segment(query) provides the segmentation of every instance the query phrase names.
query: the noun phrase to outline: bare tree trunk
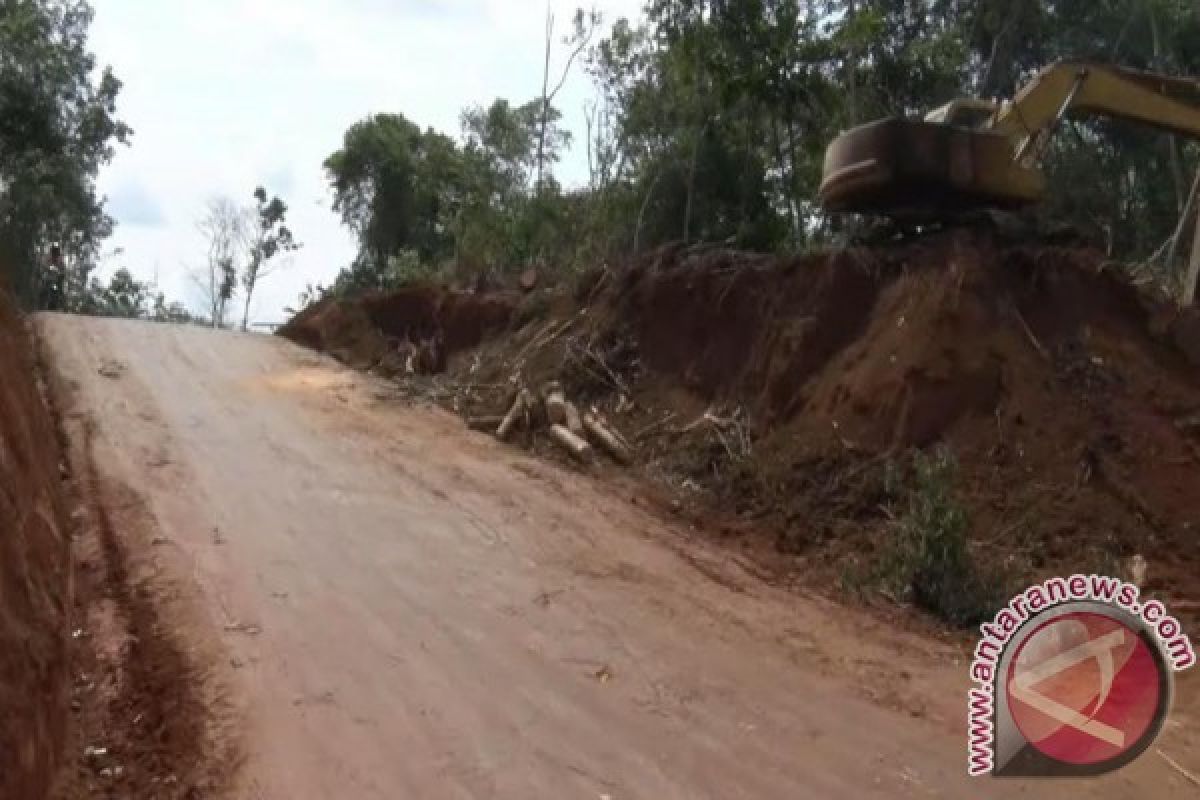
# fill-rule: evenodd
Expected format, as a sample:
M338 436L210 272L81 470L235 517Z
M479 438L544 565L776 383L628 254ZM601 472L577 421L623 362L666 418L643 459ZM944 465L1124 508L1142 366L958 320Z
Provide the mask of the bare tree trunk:
M1193 237L1193 243L1189 261L1189 265L1184 277L1180 299L1180 303L1185 307L1192 305L1194 301L1198 277L1200 277L1200 220L1197 220Z
M690 243L690 228L693 206L696 173L700 140L703 136L706 126L701 128L699 134L694 142L689 163L687 184L685 198L685 209L682 239L685 244Z
M1200 230L1200 221L1197 217L1197 202L1200 197L1200 169L1198 169L1187 201L1173 235L1165 264L1168 275L1174 275L1179 255L1180 246L1191 225ZM1194 244L1192 255L1193 262L1196 256L1196 249ZM1194 284L1188 301L1194 296ZM1187 280L1183 283L1186 287Z
M254 286L254 282L246 283L246 296L244 305L243 318L241 324L241 330L244 332L248 330L248 318Z
M850 51L847 61L847 80L849 103L849 125L857 124L858 116L857 65L859 56L856 47ZM847 7L847 21L851 22L857 17L857 8L855 0L848 0Z
M640 208L636 225L633 244L633 253L636 254L640 251L640 238L645 214L654 191L658 183L662 173L658 172L648 187L644 198Z
M599 21L599 15L593 11L587 18L587 28L583 29L581 21L571 42L574 46L556 86L549 88L549 73L553 41L554 17L548 1L541 101L541 109L536 156L536 172L535 193L540 197L544 183L547 138L550 119L551 104L563 87L576 60L589 43ZM580 9L577 20L584 19Z
M586 152L588 168L589 182L589 188L595 191L597 182L595 160L593 152L593 137L595 134L596 122L596 112L595 108L585 103L584 108L584 114L586 130Z
M789 215L789 242L793 251L798 247L798 214L792 190L792 182L791 169L788 163L783 144L783 135L779 119L772 117L771 127L777 164L780 174L780 180Z
M1172 177L1176 203L1176 214L1182 214L1185 206L1184 181L1177 140L1173 134L1166 134L1169 164ZM1154 63L1156 69L1163 70L1160 35L1157 17L1151 4L1147 2L1146 9L1150 22L1152 36Z
M541 94L541 108L536 155L536 171L535 194L540 197L542 191L543 181L546 136L547 132L550 105L549 86L549 73L554 25L554 17L548 1L547 7L543 79Z

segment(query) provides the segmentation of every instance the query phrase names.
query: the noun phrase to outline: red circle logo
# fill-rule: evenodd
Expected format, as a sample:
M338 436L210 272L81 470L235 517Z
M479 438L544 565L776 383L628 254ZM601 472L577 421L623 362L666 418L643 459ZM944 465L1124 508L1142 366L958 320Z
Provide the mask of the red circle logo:
M1011 716L1025 740L1045 756L1065 764L1094 766L1112 761L1146 745L1166 701L1161 663L1141 634L1117 618L1100 613L1078 611L1053 618L1032 632L1022 643L1010 663L1005 684Z

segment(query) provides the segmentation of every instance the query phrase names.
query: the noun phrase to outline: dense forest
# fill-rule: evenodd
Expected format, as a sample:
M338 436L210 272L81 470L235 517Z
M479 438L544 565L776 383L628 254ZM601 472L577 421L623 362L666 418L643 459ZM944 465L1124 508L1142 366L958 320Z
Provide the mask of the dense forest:
M853 225L823 214L813 203L827 143L848 126L890 114L917 115L958 95L1005 99L1046 64L1065 58L1090 59L1178 75L1200 75L1200 11L1188 0L649 0L640 20L601 20L597 13L580 11L570 20L547 20L542 90L533 98L466 98L459 131L430 130L398 108L354 123L324 164L337 213L358 239L358 253L330 287L339 292L432 277L465 281L537 265L553 275L669 242L718 242L763 251L790 251L839 242ZM95 187L96 175L132 133L116 116L119 79L98 67L86 44L91 6L78 0L2 0L0 7L0 252L12 288L29 306L45 302L46 265L62 274L63 291L80 311L104 305L104 290L89 279L113 224ZM1038 213L1070 228L1114 257L1168 271L1163 254L1184 209L1200 157L1196 144L1145 128L1097 118L1071 118L1055 138L1046 163L1054 191ZM586 108L587 128L575 135L564 129L558 101L563 83L574 70L586 70L597 90ZM587 153L587 184L564 187L555 171L568 147Z
M1179 75L1200 75L1200 11L1185 0L650 0L640 23L616 19L607 38L592 40L596 17L580 12L567 36L547 35L547 64L577 59L595 81L598 99L587 107L588 130L576 141L558 128L553 89L558 76L547 67L549 90L527 102L500 99L464 110L460 132L425 131L401 112L370 116L347 130L343 147L325 163L343 221L359 236L359 257L337 278L336 290L386 285L435 272L464 279L483 270L505 271L535 263L555 272L673 241L708 241L767 251L796 250L837 241L844 222L824 216L813 204L826 146L839 130L892 113L918 115L959 95L1006 99L1045 65L1060 59L1087 59ZM1039 213L1123 260L1159 260L1184 208L1200 153L1194 144L1148 129L1105 119L1069 119L1055 140L1046 164L1054 191ZM590 178L584 187L564 187L555 179L554 166L565 147L586 148Z

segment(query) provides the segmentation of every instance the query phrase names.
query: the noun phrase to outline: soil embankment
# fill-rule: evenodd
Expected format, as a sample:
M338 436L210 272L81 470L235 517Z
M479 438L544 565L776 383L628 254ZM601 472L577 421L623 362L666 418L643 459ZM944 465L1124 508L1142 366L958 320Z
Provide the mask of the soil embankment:
M68 636L70 599L69 540L60 461L54 426L39 390L31 343L17 310L0 293L0 433L0 752L5 756L0 772L0 798L40 798L47 792L64 744L68 706Z
M782 570L845 585L870 572L890 547L913 451L942 447L954 455L953 495L969 516L971 552L1016 583L1067 570L1121 572L1135 555L1149 562L1145 589L1169 596L1187 618L1200 603L1200 551L1195 546L1200 478L1200 346L1195 319L1143 295L1093 251L1003 243L984 235L958 233L877 249L856 249L781 259L712 248L665 248L617 270L596 270L575 288L575 296L526 297L508 330L448 354L447 375L413 389L466 414L502 414L518 384L535 388L554 378L580 406L595 406L636 445L641 471L672 490L674 506L709 532L752 549L769 540ZM358 313L357 342L369 335L384 346L357 352L351 363L391 374L378 317L330 302L307 320ZM344 330L318 324L322 336L283 334L339 355ZM404 324L401 312L386 319L393 331ZM531 445L551 450L548 439L533 437ZM489 295L470 301L486 307Z

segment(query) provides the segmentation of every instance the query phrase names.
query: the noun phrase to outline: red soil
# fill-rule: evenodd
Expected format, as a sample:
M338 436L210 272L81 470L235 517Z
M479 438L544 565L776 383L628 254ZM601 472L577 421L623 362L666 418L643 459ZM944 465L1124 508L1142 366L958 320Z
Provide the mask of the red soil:
M31 344L17 312L0 293L0 432L0 751L6 755L0 774L0 798L36 798L44 795L56 768L66 733L68 672L67 666L70 590L68 540L55 430L38 390Z

